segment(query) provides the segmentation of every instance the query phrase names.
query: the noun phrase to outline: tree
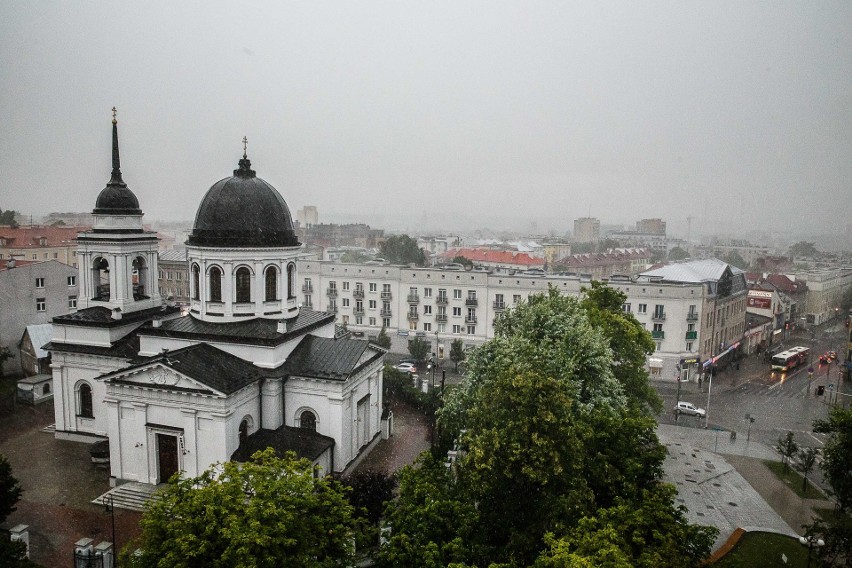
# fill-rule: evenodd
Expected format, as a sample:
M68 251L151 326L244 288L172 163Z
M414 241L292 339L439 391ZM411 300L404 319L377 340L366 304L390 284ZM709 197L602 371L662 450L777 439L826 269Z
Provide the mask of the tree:
M5 456L0 454L0 524L4 523L9 514L16 510L16 505L20 498L23 491L17 479L13 476L11 466ZM3 565L13 567L35 566L26 559L26 545L21 542L12 542L5 533L0 532L0 559L4 559Z
M417 241L407 235L393 235L379 245L379 249L382 257L393 264L415 264L423 267L426 263L426 257L424 251L417 246Z
M432 350L429 343L420 338L416 338L413 340L408 341L408 350L413 359L419 361L425 361Z
M4 377L3 367L6 361L14 358L14 354L10 351L8 347L0 347L0 380Z
M341 255L340 262L343 263L362 263L371 260L371 257L368 255L359 251L354 251L350 250L345 252Z
M803 492L807 489L808 476L816 464L816 460L820 453L820 449L818 448L811 447L803 449L798 452L799 460L798 464L796 464L795 468L803 474Z
M17 228L19 224L15 221L15 217L18 213L17 211L9 210L4 211L0 208L0 225L4 225L9 226L13 228Z
M249 462L240 464L233 462L215 465L196 478L173 477L160 493L161 498L151 502L141 521L142 535L124 549L121 565L138 567L171 566L177 567L210 566L271 567L275 566L322 567L350 565L353 553L351 544L355 531L352 508L340 484L328 478L315 478L312 463L289 452L279 459L270 448L254 454ZM131 552L138 548L140 555Z
M556 539L551 535L547 540L548 550L539 557L535 568L564 568L605 566L615 568L676 568L702 565L707 558L718 531L714 528L690 525L685 516L686 508L674 506L675 490L672 486L659 484L643 491L641 499L634 501L619 500L615 506L597 511L594 516L584 518L562 538Z
M820 466L836 498L841 511L848 513L852 504L852 410L838 407L832 407L828 419L814 421L813 426L814 432L828 434L830 436L823 449L823 458Z
M386 327L383 325L377 337L374 342L377 345L387 350L389 350L391 346L391 340L386 331Z
M800 241L789 247L789 256L794 258L799 257L814 257L819 255L820 253L816 248L814 242Z
M748 264L737 251L732 251L725 257L724 261L728 264L744 270L748 268Z
M776 449L782 457L782 461L785 466L785 471L789 470L789 462L792 457L795 456L799 449L798 445L795 441L793 432L789 432L784 436L780 437L777 444L774 449Z
M455 365L455 372L458 372L458 367L459 363L465 360L466 354L463 341L460 339L454 339L451 344L450 355L450 359Z
M461 255L458 255L451 260L452 263L460 264L466 266L472 266L473 262L467 258Z
M852 287L848 287L844 293L842 297L841 304L841 308L843 311L844 318L848 314L852 314Z
M689 258L689 253L681 247L675 246L669 252L668 256L668 260L672 261L683 260Z

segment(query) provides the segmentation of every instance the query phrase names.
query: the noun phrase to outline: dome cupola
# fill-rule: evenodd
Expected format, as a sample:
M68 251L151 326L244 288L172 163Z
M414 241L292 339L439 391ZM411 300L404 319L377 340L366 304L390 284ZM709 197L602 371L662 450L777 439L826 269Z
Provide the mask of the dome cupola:
M116 110L113 106L112 153L112 169L111 178L106 186L98 195L93 215L142 215L138 200L123 180L120 168L119 146L118 142Z

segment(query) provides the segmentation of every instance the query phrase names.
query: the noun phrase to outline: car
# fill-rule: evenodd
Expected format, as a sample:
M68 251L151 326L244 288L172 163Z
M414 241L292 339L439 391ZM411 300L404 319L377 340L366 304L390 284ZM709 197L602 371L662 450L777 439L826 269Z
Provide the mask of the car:
M393 367L400 371L409 373L413 374L417 372L416 366L412 363L406 362L402 362Z
M704 417L706 413L705 409L697 407L691 403L683 401L679 401L677 404L675 409L676 413Z

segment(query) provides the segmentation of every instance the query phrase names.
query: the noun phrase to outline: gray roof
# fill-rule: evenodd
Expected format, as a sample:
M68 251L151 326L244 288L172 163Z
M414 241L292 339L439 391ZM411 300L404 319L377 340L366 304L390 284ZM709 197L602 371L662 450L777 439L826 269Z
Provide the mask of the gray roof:
M139 359L138 354L140 350L140 343L136 330L113 343L108 347L95 346L56 342L51 342L43 346L43 349L52 351L96 355L121 359L129 361Z
M25 331L28 335L35 351L36 357L40 359L48 356L48 352L43 347L52 339L52 324L38 324L34 325L27 325Z
M364 366L382 357L385 351L365 340L347 339L339 338L335 339L310 336L305 337L290 355L285 363L279 368L284 375L291 376L302 376L326 379L345 380Z
M189 315L165 321L157 328L147 326L140 330L141 335L162 337L181 338L196 341L224 341L232 343L273 346L293 339L334 321L334 314L302 309L297 317L286 321L285 333L278 333L277 328L279 320L259 318L233 322L206 322Z
M122 319L112 319L112 309L101 306L82 309L72 313L54 317L52 322L56 324L102 327L117 327L132 323L175 314L179 312L179 307L163 305L161 306L138 311L122 313Z
M257 451L272 447L279 456L288 451L294 451L299 457L303 457L312 461L321 456L323 452L334 446L334 439L304 428L282 426L275 430L261 429L246 438L231 456L231 461L246 462Z
M177 248L158 252L158 257L160 261L173 262L179 262L187 260L187 253L185 248Z
M732 274L741 274L743 271L716 258L705 259L671 263L664 266L641 273L639 276L658 277L671 282L698 283L718 280L729 266Z

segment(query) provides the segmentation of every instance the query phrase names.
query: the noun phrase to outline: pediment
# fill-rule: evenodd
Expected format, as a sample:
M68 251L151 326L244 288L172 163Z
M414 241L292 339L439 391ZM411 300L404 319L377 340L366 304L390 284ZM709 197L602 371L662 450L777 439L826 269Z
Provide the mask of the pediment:
M124 372L119 371L111 374L105 381L109 383L131 385L187 392L205 392L220 395L224 394L211 388L207 385L161 363L157 363L146 367L130 369Z

